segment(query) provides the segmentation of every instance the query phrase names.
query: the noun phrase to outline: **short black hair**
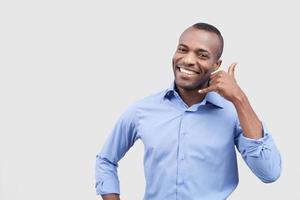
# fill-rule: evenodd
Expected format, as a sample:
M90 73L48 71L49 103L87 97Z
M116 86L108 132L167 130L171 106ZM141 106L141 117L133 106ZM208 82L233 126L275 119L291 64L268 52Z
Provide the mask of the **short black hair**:
M210 24L204 23L197 23L192 26L192 27L200 30L203 30L214 33L219 37L220 43L220 47L218 52L217 53L217 58L219 59L221 56L223 52L224 42L223 36L222 35L220 31L214 26Z

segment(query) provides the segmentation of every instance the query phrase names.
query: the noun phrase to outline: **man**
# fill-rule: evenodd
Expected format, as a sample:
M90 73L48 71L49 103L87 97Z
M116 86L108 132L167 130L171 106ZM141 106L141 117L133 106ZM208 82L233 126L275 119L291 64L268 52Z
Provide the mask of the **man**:
M280 176L281 168L281 160L280 155L265 124L261 122L252 108L245 94L238 85L234 77L235 63L229 66L228 72L218 69L221 65L221 57L223 49L223 38L218 29L211 25L204 23L197 23L184 31L180 37L178 46L173 58L173 68L175 79L174 83L166 90L154 95L145 98L135 103L120 117L103 148L96 158L96 191L105 200L119 200L120 188L117 172L118 162L125 154L137 139L141 139L145 147L144 162L146 185L144 200L224 200L233 192L238 183L238 175L235 145L245 161L254 174L265 183L273 182Z

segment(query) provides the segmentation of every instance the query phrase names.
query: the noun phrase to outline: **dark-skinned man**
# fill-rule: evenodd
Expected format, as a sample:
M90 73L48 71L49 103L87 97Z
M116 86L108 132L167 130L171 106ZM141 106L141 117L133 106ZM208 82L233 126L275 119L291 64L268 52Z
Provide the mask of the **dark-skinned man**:
M265 183L274 182L281 174L281 159L280 154L265 124L257 116L250 104L247 97L238 84L235 78L235 72L236 62L230 65L227 72L220 69L224 42L220 31L215 27L206 23L198 23L184 30L179 39L179 43L173 58L173 68L175 80L168 89L138 101L128 108L121 116L109 136L105 144L96 159L96 191L105 200L119 200L120 186L117 172L118 162L138 139L141 139L144 145L144 164L146 183L144 200L222 200L227 198L234 190L238 184L238 173L235 146L241 154L246 163L255 175Z

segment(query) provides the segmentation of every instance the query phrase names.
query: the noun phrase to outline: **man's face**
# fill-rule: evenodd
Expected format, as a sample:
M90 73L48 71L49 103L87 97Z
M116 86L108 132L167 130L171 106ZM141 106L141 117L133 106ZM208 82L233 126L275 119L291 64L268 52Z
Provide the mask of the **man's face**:
M204 80L211 69L216 69L220 66L221 62L217 57L217 53L220 47L220 41L217 35L213 33L203 30L195 29L197 28L190 27L182 33L179 42L177 49L173 57L173 68L175 79L176 86L180 89L187 90L185 91L197 90L207 85L207 81Z

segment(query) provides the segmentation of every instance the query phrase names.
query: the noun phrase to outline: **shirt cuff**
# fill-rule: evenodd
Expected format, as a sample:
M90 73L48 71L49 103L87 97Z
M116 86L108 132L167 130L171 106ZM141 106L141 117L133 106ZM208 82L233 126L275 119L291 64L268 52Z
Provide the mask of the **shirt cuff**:
M120 190L119 181L115 179L108 179L106 180L101 180L97 183L96 184L96 191L98 195L113 194L120 194Z
M244 136L243 133L240 135L239 142L239 149L243 157L251 156L252 157L261 157L264 150L271 150L273 143L272 137L271 136L264 122L262 122L263 132L263 137L258 139L252 139Z

